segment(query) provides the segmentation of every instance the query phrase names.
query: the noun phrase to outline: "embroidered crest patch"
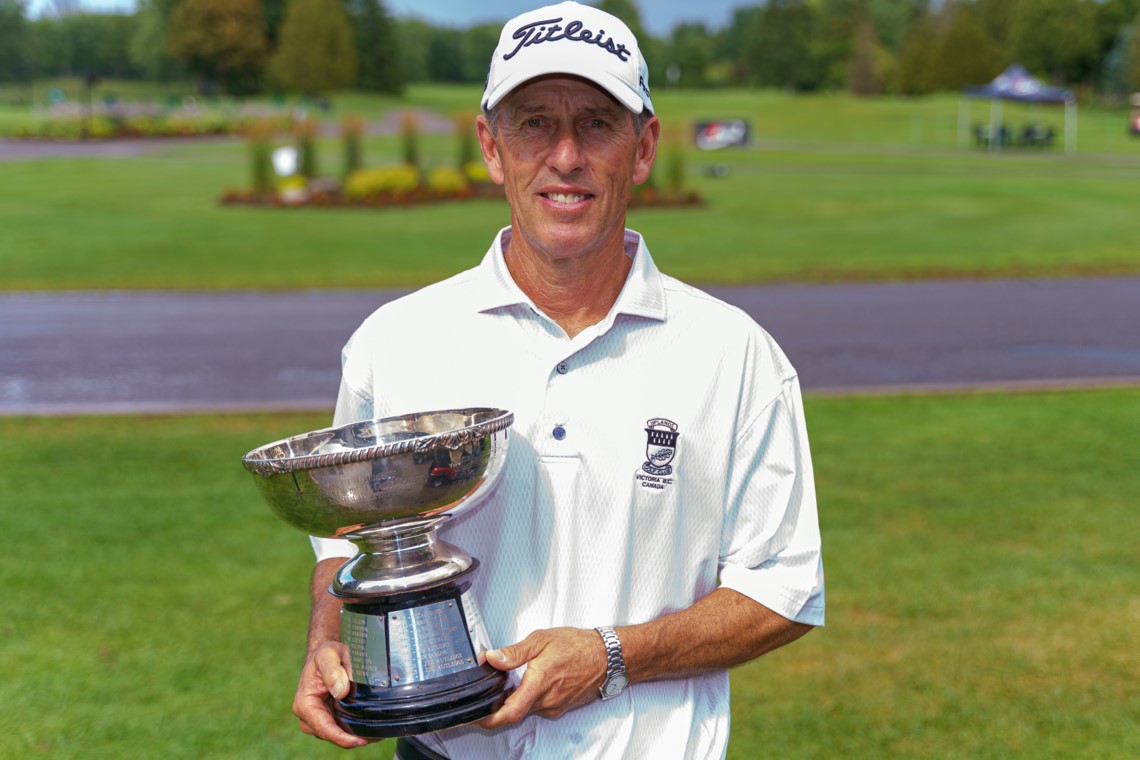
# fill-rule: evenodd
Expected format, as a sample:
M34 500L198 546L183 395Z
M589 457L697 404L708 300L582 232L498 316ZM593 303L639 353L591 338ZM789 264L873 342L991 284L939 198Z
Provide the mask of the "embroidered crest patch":
M645 430L647 434L647 442L646 449L647 461L642 464L642 470L649 474L657 476L667 476L673 473L672 462L676 454L677 442L679 436L677 424L667 419L657 418L648 421Z

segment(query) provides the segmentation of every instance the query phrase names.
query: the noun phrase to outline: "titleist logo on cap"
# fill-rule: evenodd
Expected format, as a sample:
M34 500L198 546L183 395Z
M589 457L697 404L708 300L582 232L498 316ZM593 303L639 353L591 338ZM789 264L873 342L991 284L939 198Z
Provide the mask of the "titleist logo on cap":
M511 60L522 48L553 41L566 40L595 45L618 57L622 62L630 60L631 51L623 44L615 44L613 37L607 37L604 28L595 32L585 28L581 21L573 20L562 26L563 17L537 21L522 26L513 33L512 38L520 41L512 51L503 55L503 60Z

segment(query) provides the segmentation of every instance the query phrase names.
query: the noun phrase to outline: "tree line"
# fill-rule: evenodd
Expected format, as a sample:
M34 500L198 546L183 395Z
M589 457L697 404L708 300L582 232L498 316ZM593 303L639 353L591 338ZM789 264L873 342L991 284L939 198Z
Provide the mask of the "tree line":
M626 20L642 42L655 87L699 88L741 86L807 91L846 89L857 94L923 94L987 83L1007 65L1017 61L1048 82L1077 88L1081 93L1120 96L1140 90L1140 0L775 0L739 7L722 30L699 23L680 23L665 38L647 35L635 0L602 0L594 4ZM24 0L0 0L0 82L87 75L167 81L197 80L200 87L241 95L273 90L318 94L349 88L398 93L410 82L482 83L500 28L499 23L458 28L392 17L381 0L142 0L131 15L84 13L65 2L68 12L29 19Z

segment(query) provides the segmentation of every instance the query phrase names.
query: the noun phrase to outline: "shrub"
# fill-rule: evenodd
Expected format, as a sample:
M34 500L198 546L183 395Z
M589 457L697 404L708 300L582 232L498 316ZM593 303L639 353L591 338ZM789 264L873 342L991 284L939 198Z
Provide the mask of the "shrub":
M444 196L454 196L462 193L468 188L468 182L463 173L451 167L443 166L437 166L430 171L427 177L427 187L434 194Z
M296 146L299 159L298 173L303 177L312 178L318 175L317 155L315 144L315 139L319 132L319 124L316 119L307 118L297 122L294 126L294 133L297 141Z
M272 164L272 150L271 139L276 130L273 124L267 121L252 123L247 130L247 136L249 141L251 177L253 193L258 197L268 195L272 190L274 174Z
M349 114L341 120L342 135L344 143L344 167L343 176L347 176L362 168L363 162L362 137L366 123L361 117Z
M419 172L414 166L402 165L358 170L347 177L344 188L346 196L352 200L362 200L375 199L390 195L408 195L420 188Z
M490 183L490 178L485 162L481 161L472 161L464 165L464 174L468 182L475 184L481 184Z
M402 151L404 164L419 169L419 123L415 114L411 111L406 111L402 114L401 125Z

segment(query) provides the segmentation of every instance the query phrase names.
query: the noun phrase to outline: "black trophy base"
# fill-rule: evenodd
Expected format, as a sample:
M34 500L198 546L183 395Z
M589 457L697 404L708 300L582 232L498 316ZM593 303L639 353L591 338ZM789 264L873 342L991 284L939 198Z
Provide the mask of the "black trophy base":
M458 673L393 688L376 689L355 682L348 697L335 703L337 721L350 733L367 738L388 738L409 736L436 731L479 720L495 711L510 693L507 674L485 663Z

